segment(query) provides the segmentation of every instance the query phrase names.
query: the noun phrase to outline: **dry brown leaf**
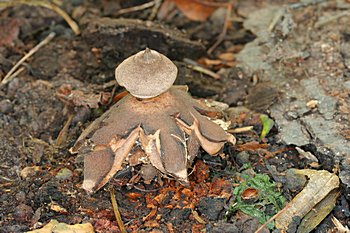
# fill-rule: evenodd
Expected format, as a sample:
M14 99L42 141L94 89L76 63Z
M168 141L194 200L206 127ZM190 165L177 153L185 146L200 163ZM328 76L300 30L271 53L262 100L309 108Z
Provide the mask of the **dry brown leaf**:
M192 227L191 232L194 233L198 233L205 232L204 230L203 232L203 228L205 231L205 225L201 224L196 224L192 225Z
M155 227L159 227L159 223L155 220L150 220L146 222L145 221L144 226L147 227L154 228Z
M125 196L130 199L132 200L136 200L144 195L141 195L143 194L132 192L128 193L126 193Z
M249 200L257 198L258 194L258 190L254 188L247 188L242 192L241 196L243 200Z
M172 223L166 223L167 229L169 232L170 233L174 233L175 232L173 227Z
M199 215L197 211L192 211L192 215L198 222L202 224L206 224L206 223Z
M200 58L197 62L202 65L207 66L205 67L209 67L217 65L221 65L222 63L222 61L217 59L216 59Z
M343 225L337 218L333 217L332 216L332 221L336 228L337 232L342 233L349 233L350 231L348 227Z
M65 223L60 223L56 220L52 220L47 224L46 224L43 228L31 231L28 231L28 233L50 233L54 232L58 233L71 232L88 233L92 233L94 232L93 225L92 227L91 223L77 224L73 225L69 225Z
M259 142L253 141L251 142L249 142L241 145L237 145L237 150L240 151L247 151L249 150L254 151L260 149L265 149L269 146L266 144L260 144Z
M227 52L226 53L222 53L218 55L218 58L224 61L231 61L235 60L235 55L233 53Z
M86 94L81 91L77 90L72 90L72 89L71 85L67 84L63 84L56 92L56 94L57 98L61 100L61 101L69 106L82 106L92 108L99 108L99 103L104 104L106 104L106 100L110 100L110 94L108 93L92 94Z
M154 207L147 216L143 217L143 221L149 220L150 219L156 215L157 211L156 207L155 209Z
M283 211L275 220L276 228L283 230L287 230L289 224L293 221L293 217L297 216L303 218L309 211L313 211L314 206L323 200L333 190L339 187L339 179L336 175L324 170L319 171L310 169L305 169L301 170L293 169L293 171L297 174L308 176L309 180L305 188L296 196L293 199L288 205L288 208Z
M203 3L199 0L174 0L174 1L176 5L181 11L185 16L192 20L197 21L204 21L218 8L215 6L210 6Z
M210 183L209 190L210 194L213 195L218 195L218 196L226 198L226 197L230 197L232 192L232 185L231 181L220 178L216 178Z

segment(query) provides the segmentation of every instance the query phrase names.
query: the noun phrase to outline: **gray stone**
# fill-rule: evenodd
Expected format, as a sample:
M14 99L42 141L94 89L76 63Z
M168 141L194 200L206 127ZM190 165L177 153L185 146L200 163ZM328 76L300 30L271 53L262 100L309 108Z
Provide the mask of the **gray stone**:
M336 109L336 106L337 102L335 98L327 95L320 84L318 79L315 77L313 78L305 79L301 81L301 83L304 87L305 88L305 92L311 99L315 99L319 101L318 108L319 112L323 115L325 119L333 119L333 116Z
M337 156L348 155L350 149L350 145L348 141L338 134L338 129L339 131L340 125L333 121L328 121L321 117L317 115L310 115L303 118L302 120L310 133L311 133L313 138L317 139L325 146L332 150Z
M310 140L309 136L303 131L303 127L297 120L293 120L293 121L286 122L280 129L280 138L284 143L289 144L300 146L308 144Z
M218 223L217 225L212 228L211 232L214 233L236 233L240 232L239 228L234 224L230 223Z
M0 102L0 113L4 113L5 114L9 113L13 111L13 106L11 102L12 101L10 101L6 99L2 100Z
M343 82L345 83L343 84L346 89L350 90L350 81L345 81L347 82Z
M246 151L241 151L243 152L239 152L236 156L237 163L241 165L245 164L250 162L249 159L250 156L248 152Z
M200 201L200 203L198 209L200 213L208 218L208 219L213 221L218 220L220 213L223 211L225 203L225 199L223 198L212 198L208 197L206 198L202 198Z

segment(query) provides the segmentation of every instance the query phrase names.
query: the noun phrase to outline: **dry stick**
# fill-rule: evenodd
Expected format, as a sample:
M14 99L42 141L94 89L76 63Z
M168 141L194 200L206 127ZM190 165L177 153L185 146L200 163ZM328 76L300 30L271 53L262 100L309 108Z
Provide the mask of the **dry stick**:
M218 37L216 42L208 49L208 54L211 54L216 48L224 39L226 35L230 20L230 18L232 10L232 3L228 3L230 4L227 4L227 7L225 19L224 26L222 31Z
M280 215L286 211L290 206L290 203L288 203L284 208L277 213L266 222L255 231L255 233L258 233L266 227L266 226Z
M10 76L9 76L7 80L9 80L7 82L11 80L16 77L26 69L27 68L23 66L23 67L20 68L16 71Z
M278 10L269 26L268 29L269 32L273 32L272 31L275 27L278 22L282 17L284 14L286 9L285 8L281 8L283 9Z
M240 133L247 132L253 130L253 126L248 126L244 127L232 129L227 130L227 132L232 133Z
M48 8L54 11L62 17L67 23L71 28L75 34L75 35L79 35L80 34L80 30L79 27L75 21L64 11L58 6L56 4L52 3L49 3L45 2L40 5L42 6Z
M221 77L220 75L214 72L199 65L198 64L198 63L188 58L184 58L183 61L188 64L187 67L193 70L207 75L215 79L220 79Z
M151 13L148 18L149 21L153 21L157 15L160 7L163 1L161 0L155 0L155 4L152 9Z
M193 70L207 75L215 79L220 79L221 77L220 75L203 67L196 65L188 65L189 68Z
M153 1L148 2L144 4L135 6L134 7L126 8L122 9L117 12L117 15L119 15L133 12L142 10L152 7L152 6L157 4L157 0L153 0Z
M350 12L349 11L345 11L327 18L323 20L321 20L316 23L315 24L315 28L319 28L331 22L339 19L345 16L350 16Z
M53 32L51 32L47 37L33 48L24 56L14 65L1 82L0 85L0 86L5 84L9 82L10 80L11 75L14 73L21 64L35 53L42 47L48 43L54 38L56 34Z
M70 126L73 119L73 115L71 114L69 114L68 118L64 126L60 132L59 133L58 137L57 137L55 145L57 146L61 146L64 141L66 140L69 127Z
M111 198L112 205L115 216L119 227L121 232L123 233L127 233L127 232L122 221L121 217L116 200L115 196L114 191L111 187L109 190Z
M79 27L75 21L64 11L56 4L54 2L45 0L10 0L12 1L0 2L0 7L8 7L23 4L25 5L36 6L44 7L54 11L64 19L71 28L76 35L80 35L80 31Z

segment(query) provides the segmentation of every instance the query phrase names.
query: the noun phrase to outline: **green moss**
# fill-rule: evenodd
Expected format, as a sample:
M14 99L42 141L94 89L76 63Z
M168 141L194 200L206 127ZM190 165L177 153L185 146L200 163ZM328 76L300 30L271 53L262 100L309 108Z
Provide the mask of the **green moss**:
M280 192L276 189L276 183L272 182L267 175L263 174L257 174L254 176L250 176L246 174L241 174L239 179L244 180L238 187L234 188L233 193L235 200L235 204L230 207L229 211L233 213L239 210L252 217L256 217L260 223L264 223L268 220L275 214L284 207L285 199ZM242 193L248 188L252 188L257 190L257 196L255 199L247 201L242 198ZM273 229L274 225L274 221L268 224L268 229Z

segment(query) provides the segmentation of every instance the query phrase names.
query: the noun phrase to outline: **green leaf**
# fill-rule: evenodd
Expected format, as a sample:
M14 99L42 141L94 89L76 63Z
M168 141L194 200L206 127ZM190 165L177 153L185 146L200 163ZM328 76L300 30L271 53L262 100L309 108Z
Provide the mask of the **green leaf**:
M258 219L262 224L272 217L266 213L262 210L268 209L265 207L269 206L273 213L269 214L275 214L284 207L285 199L281 194L276 188L276 184L273 182L271 182L269 176L262 174L256 174L255 176L251 176L247 174L241 174L240 178L244 180L239 186L235 187L233 191L233 195L235 199L235 204L229 208L229 212L233 213L239 210L250 216ZM253 203L247 203L243 200L241 196L244 190L248 187L258 189L258 199ZM274 225L274 221L268 224L268 229L273 229Z
M263 128L260 136L260 140L264 138L265 138L265 137L270 131L274 125L274 121L267 116L268 115L262 114L261 113L260 118Z

